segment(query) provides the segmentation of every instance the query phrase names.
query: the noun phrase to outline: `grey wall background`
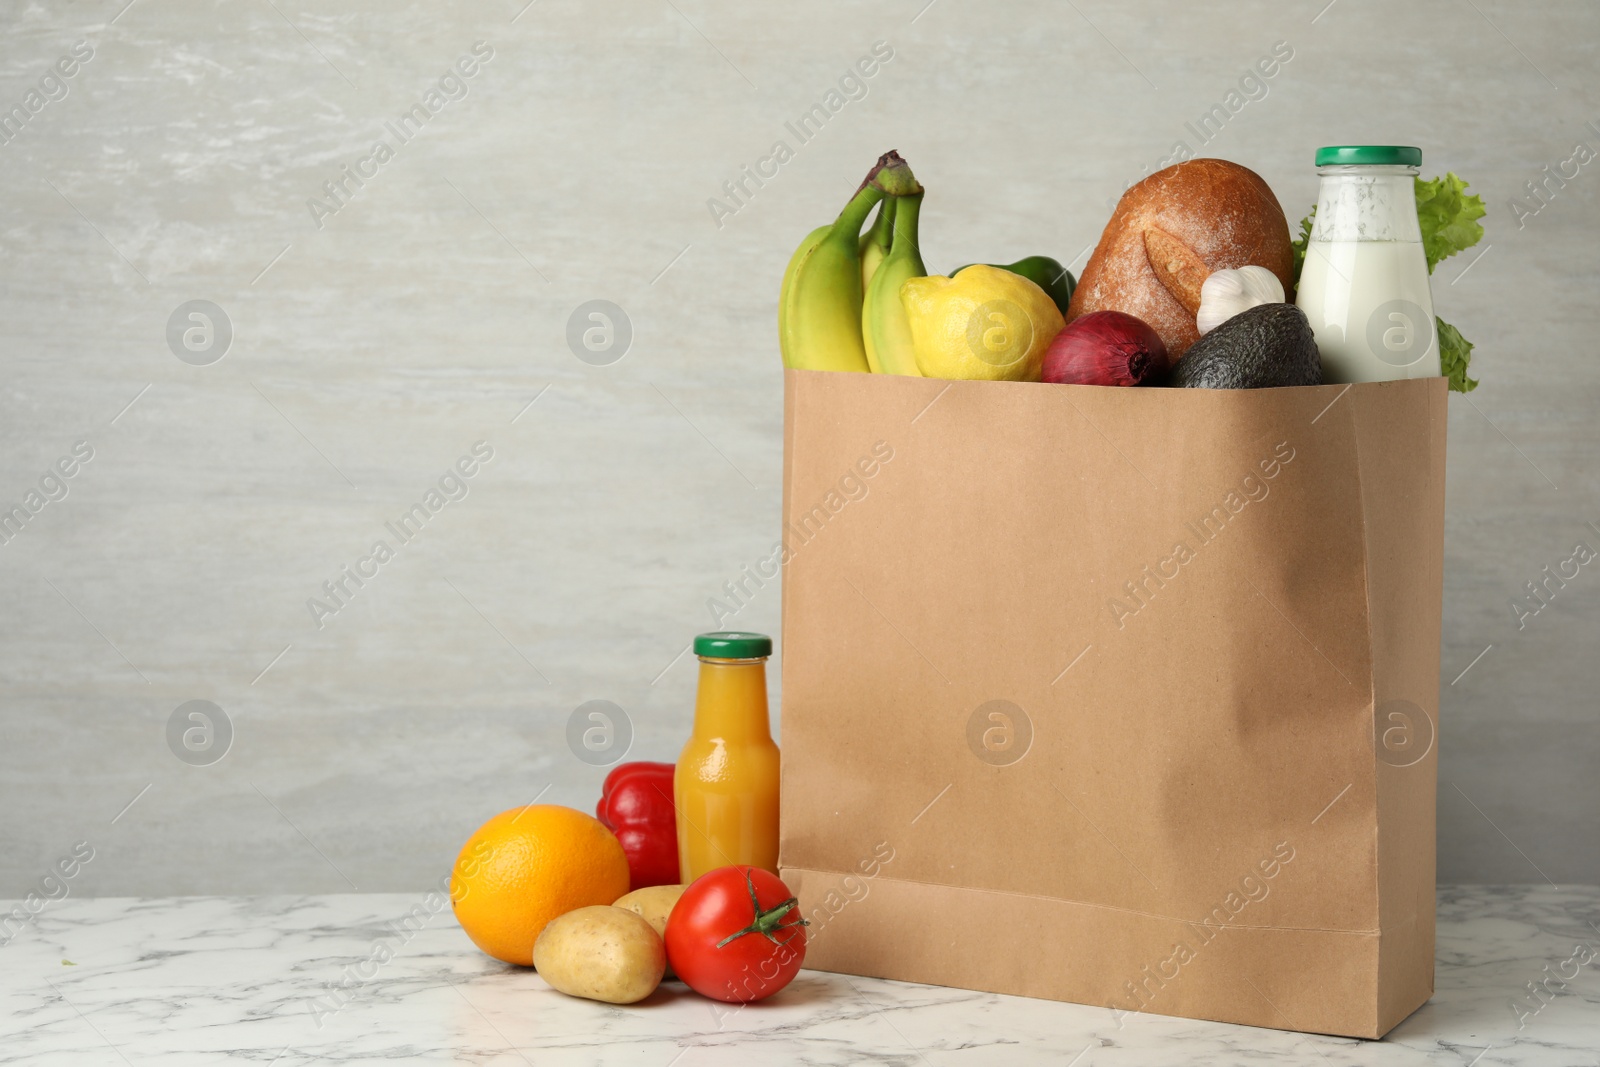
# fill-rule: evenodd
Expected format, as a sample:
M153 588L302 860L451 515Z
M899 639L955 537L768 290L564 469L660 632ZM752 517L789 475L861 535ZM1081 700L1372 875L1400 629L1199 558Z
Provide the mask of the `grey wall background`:
M783 263L802 234L835 214L874 156L896 146L929 188L922 243L932 270L1044 251L1080 267L1122 187L1184 142L1257 168L1296 220L1316 195L1310 152L1324 142L1420 143L1429 173L1457 170L1491 205L1482 259L1449 261L1434 280L1438 309L1477 344L1478 393L1451 397L1439 826L1441 880L1600 882L1596 637L1600 635L1600 576L1588 568L1521 631L1508 601L1581 540L1600 549L1596 445L1600 161L1589 163L1519 228L1508 202L1582 143L1600 148L1600 6L1460 0L1163 5L1152 2L807 4L793 10L701 0L379 3L109 1L2 5L0 107L22 103L56 59L86 40L94 55L0 152L0 501L16 502L80 439L95 457L0 553L0 896L21 895L80 838L97 849L74 891L104 894L374 890L420 887L443 872L468 832L491 813L536 797L590 809L603 774L568 751L565 723L584 700L615 700L634 720L633 757L674 758L694 698L689 636L712 625L706 602L775 540L780 490L781 376L772 315ZM469 488L319 629L306 605L480 439L495 451ZM494 57L320 229L306 202L356 160L478 40ZM625 358L601 368L577 360L564 341L569 314L592 298L624 307L635 333ZM236 735L220 763L186 766L165 742L173 709L199 698L223 707ZM192 367L168 350L168 316L194 298L223 307L234 333L224 359ZM809 144L784 130L879 40L894 56ZM1281 40L1294 56L1207 146L1185 129ZM782 138L795 158L719 227L706 203ZM729 624L777 633L779 592L765 588Z

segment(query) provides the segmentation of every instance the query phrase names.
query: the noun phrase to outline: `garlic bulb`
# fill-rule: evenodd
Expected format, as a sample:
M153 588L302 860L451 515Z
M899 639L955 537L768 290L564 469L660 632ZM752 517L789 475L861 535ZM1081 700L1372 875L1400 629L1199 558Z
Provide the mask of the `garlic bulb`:
M1265 267L1251 265L1235 269L1224 269L1213 272L1204 281L1201 288L1201 301L1197 316L1198 332L1203 335L1239 313L1259 305L1285 302L1285 292L1279 279Z

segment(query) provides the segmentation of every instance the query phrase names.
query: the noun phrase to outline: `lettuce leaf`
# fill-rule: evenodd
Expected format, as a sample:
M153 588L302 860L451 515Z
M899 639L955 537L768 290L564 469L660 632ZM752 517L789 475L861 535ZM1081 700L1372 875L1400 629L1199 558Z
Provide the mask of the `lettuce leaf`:
M1303 266L1307 248L1313 226L1313 222L1316 212L1316 207L1314 204L1309 214L1302 219L1299 225L1300 235L1291 241L1292 254L1292 279L1297 287Z
M1438 263L1476 244L1484 235L1483 227L1476 221L1487 213L1481 197L1464 193L1468 184L1451 171L1443 177L1425 181L1419 177L1414 180L1414 194L1428 270L1430 275ZM1474 345L1468 341L1452 326L1436 318L1437 337L1442 371L1448 379L1450 390L1466 393L1476 388L1479 383L1467 374Z
M1475 221L1484 216L1487 210L1480 196L1464 194L1468 184L1451 171L1443 177L1425 181L1419 177L1414 180L1415 201L1428 268L1430 275L1437 263L1475 245L1484 235L1483 227Z
M1480 382L1467 376L1473 344L1465 339L1453 326L1436 317L1436 326L1442 371L1449 380L1449 388L1454 391L1466 393L1475 389Z

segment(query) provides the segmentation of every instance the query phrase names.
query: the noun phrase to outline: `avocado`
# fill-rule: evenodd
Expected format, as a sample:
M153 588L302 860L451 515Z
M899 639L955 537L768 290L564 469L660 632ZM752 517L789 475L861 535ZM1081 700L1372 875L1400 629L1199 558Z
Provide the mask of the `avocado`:
M1320 355L1306 315L1291 303L1271 303L1255 306L1223 322L1189 348L1171 369L1168 385L1195 388L1252 388L1321 385Z

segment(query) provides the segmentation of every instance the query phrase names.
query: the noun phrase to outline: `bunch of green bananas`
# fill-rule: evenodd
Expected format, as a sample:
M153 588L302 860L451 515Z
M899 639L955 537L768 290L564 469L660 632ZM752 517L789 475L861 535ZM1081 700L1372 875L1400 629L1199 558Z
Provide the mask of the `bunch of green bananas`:
M906 280L927 275L918 244L918 221L924 190L897 151L881 156L835 222L810 232L793 254L784 275L778 309L780 346L786 367L817 370L856 371L921 376L901 291ZM1037 283L1064 314L1076 280L1058 261L1045 256L1034 256L999 267ZM864 234L862 228L875 205L879 209L875 220Z
M835 222L812 231L795 250L784 275L778 310L780 344L785 365L796 368L864 372L871 369L863 334L864 279L870 287L871 275L864 264L871 262L880 270L892 245L884 232L896 211L897 198L914 195L920 199L922 191L904 160L893 150L880 158ZM871 233L863 240L861 231L868 215L886 196L891 197ZM915 209L910 214L914 226Z

